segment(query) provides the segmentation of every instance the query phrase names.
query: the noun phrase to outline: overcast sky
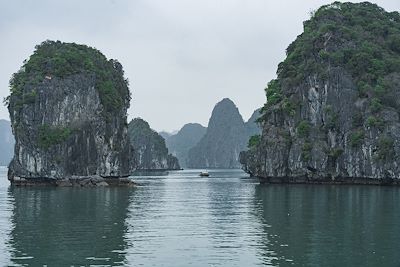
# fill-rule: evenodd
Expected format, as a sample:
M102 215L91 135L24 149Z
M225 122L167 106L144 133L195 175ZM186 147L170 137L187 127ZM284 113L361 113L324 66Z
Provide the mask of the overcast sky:
M223 98L228 97L235 102L246 121L253 111L265 103L264 88L268 81L275 77L277 64L284 59L286 47L302 32L302 21L309 19L309 12L333 1L314 0L121 0L0 0L0 95L1 99L9 94L8 82L12 73L17 71L24 60L30 56L35 46L46 39L80 43L95 47L104 53L106 57L118 59L124 67L125 75L130 81L130 88L132 96L131 106L128 111L129 119L139 116L148 121L155 130L165 130L170 131L178 129L186 123L197 122L206 126L214 105ZM400 11L400 0L380 0L375 2L389 11ZM8 119L8 110L2 105L0 109L0 118Z

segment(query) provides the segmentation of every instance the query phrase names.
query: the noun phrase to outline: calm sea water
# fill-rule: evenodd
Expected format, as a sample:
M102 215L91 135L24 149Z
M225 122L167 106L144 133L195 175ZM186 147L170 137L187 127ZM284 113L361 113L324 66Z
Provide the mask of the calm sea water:
M400 188L392 187L356 186L260 185L239 170L226 170L210 171L211 178L198 178L198 171L171 172L167 175L134 177L142 186L133 189L123 188L10 188L6 176L7 169L3 168L0 173L0 266L7 266L178 266L258 266L400 266Z

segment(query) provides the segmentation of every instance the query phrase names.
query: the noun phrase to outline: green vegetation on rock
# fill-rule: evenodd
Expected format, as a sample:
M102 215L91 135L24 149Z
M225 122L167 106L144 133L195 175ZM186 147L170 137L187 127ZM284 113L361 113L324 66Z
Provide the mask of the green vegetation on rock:
M382 128L384 126L384 122L381 119L374 116L369 116L367 119L366 124L367 122L367 126L371 127Z
M297 127L297 132L299 137L304 138L309 136L310 130L311 127L309 122L304 120L302 121L301 121Z
M363 141L364 137L364 132L361 130L357 130L353 132L352 132L350 136L350 145L353 147L357 147L361 145Z
M370 106L371 111L375 113L380 111L381 110L383 106L380 99L375 97L371 99Z
M262 109L265 109L274 105L278 103L282 100L281 87L278 80L276 78L275 80L271 80L268 84L267 88L265 88L265 90L267 98L267 102L264 108Z
M282 102L282 108L285 113L291 116L295 115L296 113L296 109L298 106L298 104L291 99L287 97L285 97Z
M10 81L10 86L11 96L23 96L22 104L35 103L35 95L24 95L25 87L35 87L46 79L50 79L57 78L62 79L75 74L90 74L95 75L96 86L106 115L119 110L124 105L125 101L129 101L129 92L127 89L128 81L124 80L122 66L115 60L109 60L99 51L85 45L80 45L73 43L65 43L58 41L45 41L36 46L34 52L17 73L14 73ZM7 98L6 104L9 102Z
M72 130L68 127L58 127L47 125L43 125L39 127L38 140L38 146L44 149L47 149L54 145L61 143L68 139L68 138L72 132Z
M252 136L251 136L248 142L248 148L256 147L260 142L260 140L261 136L259 135L254 135Z
M303 145L302 150L301 157L303 161L309 161L311 158L312 144L309 142L305 142Z
M287 93L283 88L290 88L303 82L311 75L316 75L319 80L326 80L328 70L336 67L343 68L352 75L359 91L360 97L374 96L370 101L370 107L373 112L379 111L382 106L391 103L385 103L383 98L387 92L391 80L381 78L390 73L400 72L400 58L399 54L400 48L400 16L398 12L388 12L376 5L366 2L357 4L336 2L332 4L323 6L313 13L311 18L304 22L304 32L286 49L287 57L278 67L277 73L278 77L270 82L265 90L267 101L263 109L264 112L274 105L278 104L288 106L285 101Z
M381 160L389 160L393 157L394 153L394 149L393 144L394 146L394 141L391 137L387 136L381 136L378 141L376 156L376 159Z
M326 129L331 130L332 130L338 127L338 114L336 113L334 113L332 106L328 105L325 109L326 115L326 121L325 123Z

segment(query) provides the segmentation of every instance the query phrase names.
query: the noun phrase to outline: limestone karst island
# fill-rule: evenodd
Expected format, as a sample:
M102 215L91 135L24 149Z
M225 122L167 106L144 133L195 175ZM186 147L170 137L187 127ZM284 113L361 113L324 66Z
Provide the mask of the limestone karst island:
M83 45L50 41L45 41L36 47L35 51L18 72L14 74L10 81L11 95L7 98L11 124L15 138L14 156L9 166L8 179L13 183L21 184L42 183L53 183L57 185L90 184L106 184L105 178L110 182L117 178L129 176L133 167L127 127L127 110L130 99L130 94L121 64L115 60L108 60L101 52Z
M249 173L264 178L271 182L308 182L398 184L400 180L400 122L399 118L400 62L400 18L397 12L389 13L375 5L366 2L361 4L337 3L319 8L309 20L304 22L304 32L292 43L288 46L286 59L278 65L277 78L270 81L266 89L267 101L263 108L259 120L263 130L262 134L253 138L248 152L242 153L242 162Z
M34 3L7 0L0 4L1 59L0 74L4 103L0 111L0 266L360 266L400 266L400 102L400 1L380 0L376 2L282 1L130 1L38 1Z

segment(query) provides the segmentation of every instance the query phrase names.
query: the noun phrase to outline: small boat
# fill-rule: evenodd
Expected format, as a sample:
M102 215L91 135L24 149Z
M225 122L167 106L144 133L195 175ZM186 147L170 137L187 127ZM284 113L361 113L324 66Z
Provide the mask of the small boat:
M204 177L209 177L209 173L207 172L201 172L199 175L199 176Z

